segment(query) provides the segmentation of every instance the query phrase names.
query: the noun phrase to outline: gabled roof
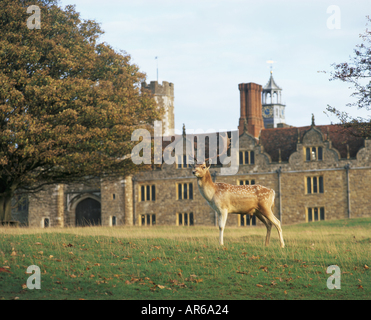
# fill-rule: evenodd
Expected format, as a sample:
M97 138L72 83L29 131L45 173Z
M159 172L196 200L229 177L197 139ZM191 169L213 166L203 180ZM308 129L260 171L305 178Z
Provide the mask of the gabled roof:
M273 78L273 72L271 71L270 79L269 80L267 84L263 87L263 91L280 90L282 90L275 82Z
M279 149L281 149L281 161L287 161L292 153L296 151L296 147L298 142L298 131L299 129L300 142L302 142L304 135L313 127L309 126L303 127L278 128L266 129L262 129L259 142L263 147L265 152L269 154L273 162L278 162L279 154ZM324 141L329 138L332 143L332 147L338 150L342 158L347 158L347 145L349 145L349 153L351 158L355 158L357 153L364 145L364 139L353 135L349 131L349 129L345 129L339 125L323 125L314 127L323 133Z
M279 149L281 149L281 161L287 161L292 153L296 151L298 140L298 131L299 133L299 143L302 143L304 136L313 126L303 126L305 127L294 127L278 128L264 129L261 131L260 138L258 143L263 146L264 152L268 153L272 160L272 162L278 162L279 158ZM342 159L347 159L347 145L349 145L349 154L350 158L355 158L360 148L364 147L364 139L351 134L350 129L345 129L340 125L321 125L313 127L322 133L324 141L329 139L332 144L332 148L335 148L339 152ZM181 135L173 136L172 141L176 140L181 141L184 137ZM209 156L208 144L206 142L205 149L205 157ZM169 141L163 141L163 150L172 142ZM219 146L219 133L217 133L218 144ZM208 134L200 134L204 136Z

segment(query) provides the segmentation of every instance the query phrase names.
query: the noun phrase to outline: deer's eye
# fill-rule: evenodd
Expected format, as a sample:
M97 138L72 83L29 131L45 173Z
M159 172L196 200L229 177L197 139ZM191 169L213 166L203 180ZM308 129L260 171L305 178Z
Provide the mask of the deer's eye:
M203 166L203 169L205 169L205 166Z

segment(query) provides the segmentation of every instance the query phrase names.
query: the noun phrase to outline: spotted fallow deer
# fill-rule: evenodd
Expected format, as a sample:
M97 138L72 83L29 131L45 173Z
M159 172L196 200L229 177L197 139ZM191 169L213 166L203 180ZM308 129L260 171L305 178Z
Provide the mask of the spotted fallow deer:
M205 160L202 164L195 164L192 172L197 178L198 187L200 192L212 209L216 211L218 215L219 229L219 239L220 245L223 245L223 234L227 219L228 213L240 214L242 218L245 214L254 215L263 222L267 229L265 244L267 246L269 243L272 224L277 228L281 247L285 248L280 221L275 217L272 211L272 206L274 205L275 191L269 188L259 185L232 185L225 183L214 183L209 172L210 164L210 158ZM224 142L223 152L218 155L219 156L227 152L227 149L230 142L226 135L224 137L220 134Z

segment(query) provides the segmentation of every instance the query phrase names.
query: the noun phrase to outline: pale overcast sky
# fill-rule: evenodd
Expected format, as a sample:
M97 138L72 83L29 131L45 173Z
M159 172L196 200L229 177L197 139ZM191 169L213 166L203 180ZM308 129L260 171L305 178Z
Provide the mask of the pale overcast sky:
M349 61L356 44L362 43L359 35L366 30L366 15L371 14L371 0L338 1L314 0L307 1L191 0L184 1L176 0L62 0L59 5L75 4L83 19L95 19L106 33L100 38L117 50L125 50L147 76L147 83L156 79L156 56L158 56L159 82L167 81L175 84L175 127L180 130L184 122L187 129L217 130L236 130L240 111L238 84L252 82L264 85L268 82L270 71L267 61L274 60L273 73L275 81L282 89L282 99L286 106L286 123L296 126L310 125L312 112L318 125L336 122L336 117L327 117L323 112L328 104L352 113L353 116L364 116L368 113L346 108L345 104L351 101L348 85L339 81L329 81L330 75L317 72L333 70L330 64ZM332 11L330 6L337 6L338 11Z

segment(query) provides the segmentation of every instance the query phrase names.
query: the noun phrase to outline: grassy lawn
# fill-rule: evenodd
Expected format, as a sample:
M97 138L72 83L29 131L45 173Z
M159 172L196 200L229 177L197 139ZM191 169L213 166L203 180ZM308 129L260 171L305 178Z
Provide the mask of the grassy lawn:
M0 228L0 299L155 299L163 300L170 299L325 299L371 299L371 218L328 221L282 227L286 248L280 249L276 230L272 230L270 247L264 247L265 227L241 228L227 227L224 236L225 246L218 246L218 227L110 227L47 229ZM341 289L327 289L327 279L331 276L325 272L329 265L339 265L341 272ZM41 271L41 289L28 289L26 285L29 276L26 272L29 265L37 265Z

